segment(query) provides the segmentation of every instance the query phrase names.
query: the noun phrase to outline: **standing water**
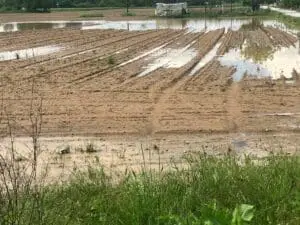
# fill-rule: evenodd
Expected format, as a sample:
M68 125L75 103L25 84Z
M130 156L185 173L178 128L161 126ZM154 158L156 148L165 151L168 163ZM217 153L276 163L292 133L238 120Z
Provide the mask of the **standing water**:
M54 53L63 49L63 47L57 46L53 46L49 45L51 46L45 46L32 48L19 50L11 51L0 52L0 61L4 61L18 59L26 59L31 58L36 56L40 56L49 54Z

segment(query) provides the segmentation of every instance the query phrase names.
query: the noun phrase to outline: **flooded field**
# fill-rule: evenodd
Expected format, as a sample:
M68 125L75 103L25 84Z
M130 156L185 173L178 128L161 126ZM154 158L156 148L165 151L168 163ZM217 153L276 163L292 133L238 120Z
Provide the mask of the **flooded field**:
M194 150L199 146L220 146L221 151L229 148L243 153L259 151L267 148L273 151L283 149L282 145L275 141L281 139L285 152L298 152L297 148L300 144L300 52L299 40L296 35L297 31L288 29L284 24L270 20L227 20L160 20L108 22L100 21L78 22L72 25L57 25L49 27L21 29L18 24L8 32L0 32L0 58L7 61L0 61L2 119L0 129L1 136L7 136L8 125L17 136L31 136L32 124L41 124L40 136L56 140L62 137L64 146L73 143L79 136L88 142L90 136L96 138L95 144L101 147L101 157L109 158L115 148L118 152L127 147L114 145L111 137L117 135L118 140L129 145L133 155L141 148L138 143L148 143L163 147L164 151L184 152L187 148ZM73 157L82 155L73 153L70 157L70 163L76 161ZM40 49L52 46L46 53ZM103 138L110 141L103 143L98 141ZM256 141L260 140L262 144L259 148ZM46 144L49 149L49 139Z
M0 32L11 32L31 30L46 29L72 28L77 29L87 30L106 29L125 30L132 31L155 30L160 29L188 29L189 31L198 32L205 30L212 30L222 28L234 30L238 30L244 24L249 24L251 21L251 19L239 19L229 18L227 19L211 19L207 20L203 19L172 19L138 20L115 21L101 20L75 21L36 21L18 22L0 23ZM273 20L265 20L262 22L266 25L270 25L282 29L286 30L288 29L284 23Z

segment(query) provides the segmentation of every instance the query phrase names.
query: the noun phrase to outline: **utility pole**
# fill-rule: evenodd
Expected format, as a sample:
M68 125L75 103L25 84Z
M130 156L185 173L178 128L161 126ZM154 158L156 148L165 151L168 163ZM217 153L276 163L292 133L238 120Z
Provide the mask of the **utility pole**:
M128 16L129 13L129 0L126 0L126 12Z
M207 28L206 20L206 16L207 10L208 2L205 2L205 32Z

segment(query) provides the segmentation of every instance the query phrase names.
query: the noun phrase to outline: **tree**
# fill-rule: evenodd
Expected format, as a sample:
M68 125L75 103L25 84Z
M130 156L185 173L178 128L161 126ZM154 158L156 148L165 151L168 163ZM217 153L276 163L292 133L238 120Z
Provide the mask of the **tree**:
M284 7L293 8L299 8L300 6L300 0L282 0L281 3Z
M243 0L243 5L247 6L251 6L252 10L252 11L256 11L259 10L260 6L260 1L258 0Z
M9 9L21 9L23 6L23 2L24 4L23 0L2 0L1 2L1 6L4 7L8 8Z
M25 4L27 11L43 11L43 12L47 11L51 8L52 4L52 0L25 0Z

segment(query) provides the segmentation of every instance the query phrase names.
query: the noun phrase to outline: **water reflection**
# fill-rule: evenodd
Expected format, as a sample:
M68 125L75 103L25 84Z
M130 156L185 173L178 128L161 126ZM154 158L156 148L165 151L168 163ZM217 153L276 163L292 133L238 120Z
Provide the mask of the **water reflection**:
M273 54L274 54L276 50L275 48L271 46L261 45L260 46L256 44L249 44L246 41L241 49L241 55L242 55L244 59L251 59L256 63L261 63L269 59L270 60L274 59L273 58Z
M84 26L90 25L95 23L91 23L83 21L76 22L60 21L53 21L47 22L48 21L45 22L17 22L1 24L0 25L0 32L12 32L25 30L29 30L48 29L69 28L73 28L80 29Z
M232 49L227 53L223 56L219 57L219 61L220 61L222 65L231 67L232 66L236 68L236 71L233 75L234 80L237 81L241 80L245 74L260 77L270 77L274 79L278 79L283 76L287 78L292 78L293 70L300 71L300 58L299 53L297 47L291 46L287 48L286 47L275 50L277 51L272 50L271 53L267 51L256 49L257 50L252 50L245 55L245 49Z
M49 54L54 53L63 49L63 47L50 45L51 46L44 46L26 49L11 51L0 52L0 61L4 61L18 59L26 59L38 56L46 55Z
M18 31L18 28L16 24L5 24L4 26L3 24L3 29L2 30L5 32L11 32ZM1 31L1 28L0 30Z
M242 30L253 31L259 29L260 27L264 26L264 22L263 21L258 19L259 18L252 18L249 23L243 24L242 24L240 29Z
M242 25L240 31L242 31L244 36L244 44L239 48L229 49L225 55L219 57L219 60L222 65L236 68L236 72L233 75L234 80L238 81L242 79L244 75L252 75L258 77L271 77L274 79L278 79L282 77L292 78L293 70L300 71L300 42L297 43L288 47L277 45L276 46L270 42L265 42L265 34L262 30L264 23L255 19L251 21L251 23Z

